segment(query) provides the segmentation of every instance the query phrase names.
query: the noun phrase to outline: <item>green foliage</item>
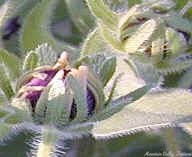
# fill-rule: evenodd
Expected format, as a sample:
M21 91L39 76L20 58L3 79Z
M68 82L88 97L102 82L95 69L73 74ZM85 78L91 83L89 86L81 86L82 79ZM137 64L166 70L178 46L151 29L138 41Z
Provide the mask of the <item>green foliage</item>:
M4 65L2 64L0 64L0 76L1 74L0 81L0 85L1 89L4 93L7 98L10 99L11 99L12 95L13 97L15 93L14 93L10 80L6 71L6 69Z
M0 52L0 62L4 64L6 67L8 72L11 77L10 78L14 79L20 75L20 61L18 57L13 54L12 54L7 51L3 49L1 49Z
M21 35L21 39L20 37L22 47L25 52L35 48L39 45L46 42L53 46L55 49L60 51L63 50L67 50L71 53L74 53L74 48L70 46L66 45L67 44L58 40L53 37L50 31L50 20L52 16L52 13L54 10L58 1L43 0L43 1L38 4L30 13L26 18L24 24L23 29Z
M165 148L176 156L180 150L184 135L182 131L182 137L175 132L175 128L179 127L190 137L192 133L191 91L192 83L191 77L192 61L191 47L192 43L191 6L191 1L165 0L160 1L152 0L121 0L116 1L98 0L64 0L31 0L14 0L2 1L0 8L1 12L0 21L1 38L6 28L7 22L15 16L19 16L21 28L12 38L6 41L1 40L0 48L0 148L5 148L1 145L14 139L14 135L26 130L34 135L25 137L33 142L30 145L29 156L65 156L67 153L66 142L75 141L70 149L74 152L79 152L73 149L83 149L87 143L91 153L89 156L119 156L123 155L140 156L144 155L147 145L152 145L158 151ZM58 38L53 29L57 29L58 34L67 32L72 43L76 43L77 35L87 36L81 45L70 46L66 37ZM35 68L54 70L58 72L43 86L49 74ZM27 96L41 92L36 103L32 102ZM56 26L60 21L64 22L64 30ZM84 140L83 135L91 135L95 142L88 136L88 140ZM59 56L65 50L68 54L68 58L64 55ZM111 146L110 141L117 142L115 147ZM61 10L61 4L65 5L66 10ZM89 114L89 107L93 108L93 113ZM19 57L12 53L21 52ZM26 84L34 81L36 85ZM11 46L15 50L10 54ZM71 111L75 114L71 119ZM84 141L79 143L77 139ZM83 156L88 156L82 152ZM68 29L71 25L73 28Z
M82 33L86 33L92 29L94 25L94 19L92 15L90 14L88 9L86 5L83 0L75 1L77 0L65 0L68 9L72 19L74 23L77 27Z

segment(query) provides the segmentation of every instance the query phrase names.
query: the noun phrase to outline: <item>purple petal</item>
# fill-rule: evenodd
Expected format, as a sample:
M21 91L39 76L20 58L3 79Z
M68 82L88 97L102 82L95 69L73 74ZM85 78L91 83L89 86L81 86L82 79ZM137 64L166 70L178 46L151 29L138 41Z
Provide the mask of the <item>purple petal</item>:
M55 70L47 70L40 73L47 74L47 77L45 79L35 78L35 77L30 80L26 85L27 86L43 86L43 87L47 86L47 85L55 75L57 71ZM42 92L43 91L30 91L32 92L28 92L26 98L29 99L30 102L32 106L34 112L36 104L38 100L39 99Z
M46 74L47 75L45 79L42 79L33 77L26 85L29 86L45 86L43 87L47 86L47 85L55 75L57 71L55 70L48 70L46 71L41 72L39 73Z
M93 93L88 87L87 90L87 102L88 112L88 116L92 115L95 109L96 101ZM72 120L76 117L77 111L77 106L75 102L75 100L73 100L73 104L72 102L70 117L68 117Z
M35 78L31 79L29 83L25 84L28 86L46 86L48 82L45 80L43 80L38 78Z
M35 111L35 107L37 102L40 97L42 91L32 91L28 93L26 97L28 99L29 99L30 102L32 107L33 113Z
M87 99L88 111L88 115L92 115L95 109L96 101L93 93L88 87L87 90Z

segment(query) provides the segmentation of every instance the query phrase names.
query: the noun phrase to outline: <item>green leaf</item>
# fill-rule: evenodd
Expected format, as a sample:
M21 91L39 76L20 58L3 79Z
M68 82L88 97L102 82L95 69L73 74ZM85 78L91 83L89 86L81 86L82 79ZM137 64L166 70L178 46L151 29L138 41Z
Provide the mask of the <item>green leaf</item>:
M109 28L103 24L101 23L99 23L99 26L101 34L107 43L113 48L118 51L123 51L122 44L120 40L118 39L117 32L111 31L110 28Z
M6 70L5 66L2 64L0 64L0 77L1 75L0 80L0 87L8 99L10 99L13 95L14 97L14 91L13 91L11 83Z
M39 58L38 64L39 66L44 65L52 65L57 61L58 55L57 53L49 44L45 43L40 45L35 49L35 51L38 55L38 60Z
M54 82L51 86L48 93L48 99L46 107L46 122L54 124L57 126L62 126L68 122L70 115L70 106L72 105L73 101L73 96L70 89L65 84L62 80L56 80L58 81L54 81Z
M59 134L58 133L56 129L55 131L55 128L48 127L44 127L42 131L42 136L38 142L38 145L37 150L33 150L33 152L36 152L36 156L38 157L42 157L44 156L49 157L53 156L54 152L55 154L56 147L55 147L59 138Z
M109 9L109 7L104 4L103 0L86 0L87 3L89 8L94 16L100 21L104 24L110 29L115 31L117 28L118 18L117 14L113 12L113 11Z
M3 3L0 7L0 13L1 11L0 20L0 28L3 29L1 28L5 21L7 17L8 12L9 14L10 5L10 1L7 1ZM2 46L1 43L0 46Z
M84 55L95 54L93 53L103 52L101 51L105 50L106 46L106 43L101 35L98 27L97 27L88 35L83 44L82 49L80 55L81 53L81 57L83 57Z
M182 39L180 35L179 37L179 33L174 30L170 28L168 28L166 34L168 42L168 46L173 54L177 54L181 52L184 52L185 50L185 46L184 48L185 44L183 40Z
M90 13L88 9L83 0L65 0L67 7L73 21L76 26L82 33L86 33L92 29L95 23L94 18Z
M107 119L97 122L93 128L92 133L95 138L104 138L117 136L126 135L140 131L148 131L146 130L170 126L176 124L187 122L191 119L192 112L190 109L192 104L191 99L192 94L188 91L176 89L168 89L170 90L151 92L147 94L137 101L131 104L124 107L118 112Z
M130 8L135 5L141 3L141 0L128 0L128 4L129 8Z
M13 79L19 76L20 72L20 62L19 58L14 55L3 49L0 49L0 61L2 64L3 62L6 67L8 71L10 78L14 78Z
M40 123L44 123L44 121L46 117L47 106L48 100L48 94L50 87L51 86L47 86L43 91L41 94L41 95L38 101L37 102L35 110L35 117L34 117L37 122Z
M189 0L187 4L186 2L186 4L180 12L183 16L191 20L192 18L192 2L190 1Z
M182 76L178 82L177 85L182 88L186 88L187 89L192 87L192 68L191 68L187 70L186 71Z
M37 53L36 53L33 51L32 51L28 53L25 58L23 65L23 71L31 71L37 67L38 63L38 57Z
M6 114L7 116L8 112L3 110L0 108L0 118L4 118Z
M136 76L144 80L146 84L157 85L158 82L160 78L160 76L153 65L149 63L142 63L138 61L134 61L133 64L135 66Z
M116 57L112 57L110 58L106 60L105 60L101 66L99 73L99 76L102 82L103 82L103 86L105 86L111 78L113 75L116 69Z
M43 43L47 43L51 45L55 49L58 51L68 50L71 54L71 56L76 57L74 56L78 54L74 54L76 50L71 46L65 43L55 39L51 33L50 26L52 16L52 12L54 12L54 10L57 4L58 0L53 1L51 0L44 0L37 4L37 5L30 13L26 18L24 24L20 38L21 45L25 52L29 51L32 49L34 49L39 45Z
M7 139L8 139L12 131L12 129L11 125L8 125L4 123L1 123L0 128L0 141L2 142Z
M106 108L103 109L103 110L92 117L91 117L89 121L93 122L96 121L100 121L106 119L110 117L114 114L118 113L121 109L127 105L132 103L140 98L145 94L151 89L151 86L145 86L141 88L139 88L137 89L132 92L129 93L118 98L114 100L109 102L106 107Z
M52 65L55 64L56 61L58 57L58 53L52 49L53 48L46 43L39 45L36 49L31 51L26 55L23 66L23 70L25 71L32 70L38 66L48 65Z
M189 0L181 0L183 1L179 0L174 0L176 4L176 9L180 10L181 9L182 9L187 2Z
M167 75L173 73L178 73L183 71L192 66L192 60L189 56L191 55L189 54L185 53L187 54L182 54L179 56L171 58L168 60L161 61L157 63L154 64L155 67L157 72L161 73L162 74Z
M182 17L180 14L173 12L171 12L169 17L168 15L165 19L168 25L169 26L175 29L180 30L187 32L191 34L192 32L192 26L191 21L187 20L187 19Z
M134 53L141 47L143 43L147 42L151 42L149 41L152 40L152 36L153 37L155 33L157 33L156 31L159 25L158 22L152 19L145 22L145 23L141 25L138 29L131 37L124 41L124 48L126 52L130 53Z
M127 57L125 58L126 57L121 56L117 56L116 69L116 70L113 76L109 82L108 85L110 87L115 79L120 76L120 79L119 77L116 86L116 88L114 92L113 99L126 95L131 92L145 85L144 81L136 76L134 71L133 71L132 67L129 66L125 61L125 59L127 59Z
M86 97L85 93L84 88L81 82L73 77L73 76L70 75L66 77L67 81L73 92L74 97L76 106L77 108L77 114L75 118L75 119L80 120L85 120L85 117L86 119L88 113L88 109L87 104Z

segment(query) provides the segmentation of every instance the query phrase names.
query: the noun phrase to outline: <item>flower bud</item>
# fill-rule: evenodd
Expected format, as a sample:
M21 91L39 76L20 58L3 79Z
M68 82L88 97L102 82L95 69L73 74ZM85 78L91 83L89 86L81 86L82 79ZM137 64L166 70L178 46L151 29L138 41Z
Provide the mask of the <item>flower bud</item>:
M29 101L32 107L32 112L35 113L36 106L38 101L41 96L42 93L47 86L51 86L52 85L59 80L66 86L66 90L67 90L68 90L68 86L72 89L69 89L70 90L72 90L72 94L75 95L73 90L70 86L67 81L67 76L72 75L78 82L81 85L83 93L85 93L87 108L87 116L91 115L97 110L102 107L97 107L95 106L100 106L102 104L100 103L104 101L104 95L102 90L102 86L98 79L92 74L86 66L79 66L79 68L78 69L70 68L67 58L67 54L64 52L59 58L57 63L53 66L43 66L36 69L32 72L28 73L22 77L22 78L18 83L18 89L17 98L25 99ZM76 101L74 96L73 99L72 104L68 104L70 110L70 114L69 119L72 120L76 117L78 111L77 110L77 106ZM66 91L64 93L65 94Z

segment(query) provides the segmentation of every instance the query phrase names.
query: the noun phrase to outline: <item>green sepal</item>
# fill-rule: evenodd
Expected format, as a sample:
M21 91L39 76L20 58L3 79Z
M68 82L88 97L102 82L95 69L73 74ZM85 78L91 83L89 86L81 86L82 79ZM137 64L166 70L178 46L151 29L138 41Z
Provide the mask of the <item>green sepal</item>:
M88 110L86 98L86 94L84 90L84 88L80 81L76 79L71 75L69 75L66 77L66 81L69 85L73 92L73 94L75 102L77 109L77 114L75 118L75 120L79 120L81 121L85 120L88 114Z
M26 56L23 63L23 68L22 68L24 72L27 71L31 71L37 67L38 63L38 57L37 53L33 52L35 51L30 51Z
M116 57L111 57L109 58L103 62L103 64L101 66L99 73L99 79L100 77L102 84L103 82L103 86L105 86L111 78L112 77L114 72L115 72L116 68Z
M61 80L57 80L52 84L51 83L50 88L48 94L48 100L46 105L45 122L45 123L49 124L53 124L58 127L64 126L69 120L70 114L70 108L72 104L73 100L73 97L72 92L65 82Z

